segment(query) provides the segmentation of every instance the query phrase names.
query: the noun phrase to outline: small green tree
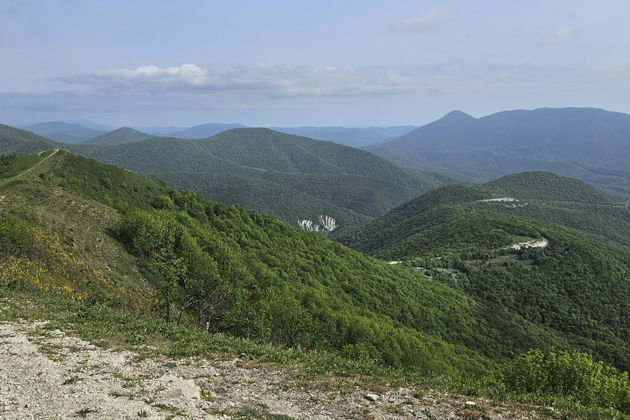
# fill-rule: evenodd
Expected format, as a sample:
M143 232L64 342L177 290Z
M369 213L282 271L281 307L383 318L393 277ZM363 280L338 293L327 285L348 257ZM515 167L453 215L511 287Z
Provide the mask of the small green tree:
M156 286L160 300L162 301L164 309L164 315L167 322L171 321L171 306L178 301L182 291L182 284L188 271L184 259L176 257L168 250L164 250L155 256L147 265L147 269L152 272L156 280Z

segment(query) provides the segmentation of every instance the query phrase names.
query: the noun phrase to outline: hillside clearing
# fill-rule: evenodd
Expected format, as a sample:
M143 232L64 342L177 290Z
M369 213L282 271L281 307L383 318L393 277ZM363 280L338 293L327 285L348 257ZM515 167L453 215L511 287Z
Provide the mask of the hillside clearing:
M503 249L512 249L519 250L523 248L544 248L548 246L549 242L545 237L541 239L535 239L516 243L509 246Z

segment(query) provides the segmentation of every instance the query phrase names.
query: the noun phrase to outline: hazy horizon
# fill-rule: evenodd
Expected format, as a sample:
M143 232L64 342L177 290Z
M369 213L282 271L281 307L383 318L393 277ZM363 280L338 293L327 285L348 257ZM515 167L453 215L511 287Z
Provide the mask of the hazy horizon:
M234 3L194 0L182 3L142 0L131 3L118 0L107 2L71 0L0 0L0 42L4 65L0 70L0 123L16 125L45 121L89 120L112 126L191 126L208 122L244 124L250 126L333 126L353 127L423 125L457 108L476 117L504 110L546 107L595 107L629 114L630 31L625 22L630 4L621 0L533 2L400 1L290 2L261 3L252 1Z

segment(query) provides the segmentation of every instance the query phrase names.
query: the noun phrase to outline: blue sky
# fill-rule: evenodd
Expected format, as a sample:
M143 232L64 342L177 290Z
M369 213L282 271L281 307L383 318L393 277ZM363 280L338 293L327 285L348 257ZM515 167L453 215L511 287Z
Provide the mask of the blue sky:
M375 1L365 0L323 1L97 0L0 0L0 122L14 124L36 121L88 119L114 125L189 125L206 122L238 122L250 125L342 125L351 126L423 124L455 108L479 116L506 109L567 106L590 106L630 113L630 2L623 0L545 0Z

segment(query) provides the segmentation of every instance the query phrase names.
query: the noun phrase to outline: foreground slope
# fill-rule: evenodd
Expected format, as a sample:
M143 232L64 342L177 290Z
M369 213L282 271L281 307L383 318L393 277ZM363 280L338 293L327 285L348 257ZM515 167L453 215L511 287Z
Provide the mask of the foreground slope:
M431 168L457 171L490 178L520 171L546 170L581 179L624 197L630 197L630 115L591 108L542 108L529 111L521 110L500 112L477 119L461 112L455 111L436 121L419 128L399 138L373 148L372 152L398 163L417 168Z
M389 260L406 260L418 270L455 287L493 308L492 321L501 324L507 319L521 318L550 331L577 346L588 349L625 369L629 366L630 323L623 314L629 310L630 284L627 280L630 276L630 213L627 206L601 191L581 182L547 173L523 173L509 176L478 187L450 186L441 188L410 201L356 231L340 237L341 241L355 248Z
M430 388L411 382L385 385L390 378L349 374L335 377L319 375L309 371L307 382L301 375L309 368L286 360L281 364L270 364L270 353L265 354L266 361L251 359L255 346L249 346L247 359L224 355L217 357L208 352L183 358L169 353L162 336L159 345L146 336L147 324L142 325L144 333L132 343L117 344L116 348L103 348L103 344L93 345L98 339L98 323L75 317L73 329L62 324L63 316L53 315L53 319L42 322L42 313L35 315L35 309L18 308L18 302L2 298L0 290L0 299L4 310L0 310L0 338L4 341L0 351L0 382L13 384L1 395L0 409L7 420L27 418L147 418L164 419L178 417L211 419L292 419L343 420L369 416L389 420L413 417L420 413L430 418L455 418L482 412L485 418L493 419L520 418L537 419L548 418L545 408L507 402L503 403ZM178 334L179 340L191 332L181 328L166 328L161 324L162 329ZM200 352L199 340L207 344L209 335L197 336L195 351ZM137 341L152 345L153 352L149 351ZM278 356L290 356L289 352L275 351ZM26 322L33 315L37 316L38 322ZM21 316L18 322L10 316ZM76 337L78 323L81 335ZM234 340L233 345L244 345ZM156 355L155 344L160 346ZM171 345L177 340L166 341Z

